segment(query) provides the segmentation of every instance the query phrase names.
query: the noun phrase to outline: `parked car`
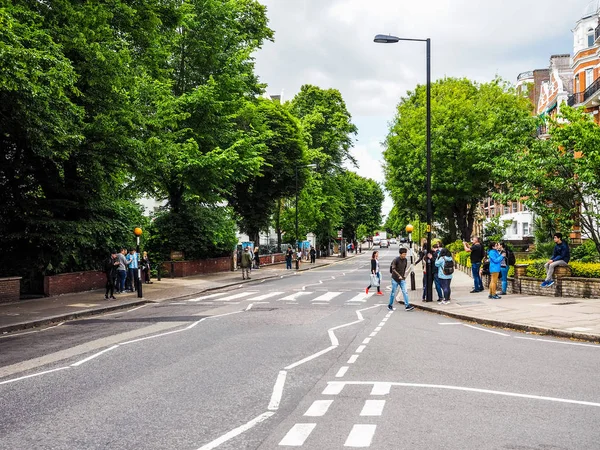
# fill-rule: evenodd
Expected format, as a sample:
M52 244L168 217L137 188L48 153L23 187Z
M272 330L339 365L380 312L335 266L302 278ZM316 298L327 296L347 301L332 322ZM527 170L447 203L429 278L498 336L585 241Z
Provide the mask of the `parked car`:
M386 239L381 239L380 244L380 248L389 248L389 241Z
M397 244L397 240L395 238L391 238L389 241L390 244Z
M381 239L380 237L376 236L374 237L373 238L373 245L375 246L380 245Z

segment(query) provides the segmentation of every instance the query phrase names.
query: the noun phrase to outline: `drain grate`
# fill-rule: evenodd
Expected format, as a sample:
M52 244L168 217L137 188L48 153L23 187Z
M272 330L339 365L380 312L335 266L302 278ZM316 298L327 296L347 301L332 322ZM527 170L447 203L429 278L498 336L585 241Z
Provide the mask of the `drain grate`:
M568 301L566 302L552 303L552 305L559 305L557 306L568 305L578 304L581 302L573 301Z

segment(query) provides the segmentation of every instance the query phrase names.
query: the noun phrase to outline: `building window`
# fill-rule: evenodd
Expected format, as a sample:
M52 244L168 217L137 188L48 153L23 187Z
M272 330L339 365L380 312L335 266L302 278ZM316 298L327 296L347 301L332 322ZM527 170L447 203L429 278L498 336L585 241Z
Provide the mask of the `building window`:
M593 69L589 68L591 69L586 69L585 73L586 79L586 89L591 85L594 80L593 79Z
M588 47L593 47L595 38L593 29L589 29L587 35Z
M523 236L528 236L530 234L529 223L525 222L522 224Z
M515 213L518 211L518 204L515 202L513 202L512 205L512 212Z
M517 235L518 233L518 225L516 221L513 221L512 224L511 229L512 235Z
M503 214L505 214L505 215L509 213L509 207L506 205L505 205L503 210Z

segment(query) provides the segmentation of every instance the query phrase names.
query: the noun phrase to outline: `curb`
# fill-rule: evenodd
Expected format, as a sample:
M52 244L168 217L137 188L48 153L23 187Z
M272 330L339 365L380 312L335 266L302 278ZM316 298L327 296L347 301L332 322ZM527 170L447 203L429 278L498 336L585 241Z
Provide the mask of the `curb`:
M559 329L540 327L517 323L501 321L493 319L480 318L438 309L432 307L410 303L417 309L427 311L440 315L485 325L501 328L511 329L519 331L528 332L544 335L586 341L596 343L600 343L600 335L593 335L582 333L565 331Z
M12 325L0 326L0 335L53 324L64 321L74 320L119 310L150 303L158 303L161 301L145 300L141 299L113 305L102 306L97 308L68 313L25 322L20 322ZM358 256L358 255L345 258L339 261L332 261L318 266L302 268L298 270L292 269L292 273L283 275L273 275L255 279L243 280L233 283L226 284L215 287L203 289L195 293L170 298L167 300L176 300L190 296L247 283L283 277L292 276L296 273L320 268L339 263Z

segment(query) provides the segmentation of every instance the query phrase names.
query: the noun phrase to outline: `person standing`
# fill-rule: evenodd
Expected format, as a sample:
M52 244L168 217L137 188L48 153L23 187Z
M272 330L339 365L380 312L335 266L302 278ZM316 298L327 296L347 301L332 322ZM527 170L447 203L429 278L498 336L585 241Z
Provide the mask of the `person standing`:
M138 270L139 266L139 256L136 252L136 248L131 248L130 252L127 256L128 266L128 276L130 280L131 285L130 286L130 291L132 292L137 291L138 287L139 279L139 274Z
M499 251L502 258L500 265L501 290L501 295L507 295L508 282L509 262L508 256L509 252L506 242L501 242L499 245Z
M118 282L118 286L117 293L121 293L125 292L125 285L127 277L127 272L128 262L125 256L127 251L125 248L121 248L121 251L118 253L117 258L119 262L119 265L117 269Z
M435 262L435 266L437 267L437 274L440 285L443 292L443 299L438 301L438 303L447 304L451 302L451 282L454 270L454 261L450 253L447 249L443 248L439 251L439 255Z
M407 248L400 248L399 252L399 256L394 259L391 264L390 269L392 276L392 289L388 306L388 310L393 310L393 304L398 288L401 290L404 298L405 310L410 311L414 310L414 308L409 302L409 298L406 283L406 272L408 265L408 261L406 257L407 252Z
M554 284L553 275L554 271L557 266L566 266L570 260L570 250L568 244L562 240L562 233L555 233L553 238L555 243L551 259L547 261L545 265L546 273L546 277L544 282L542 282L541 287L549 287Z
M255 268L258 269L260 268L260 261L259 250L259 246L256 246L254 249L254 258Z
M241 263L242 272L243 280L247 279L251 279L250 275L250 271L252 266L252 260L253 258L250 252L248 247L245 247L242 254Z
M378 251L374 251L372 255L371 263L370 278L370 283L366 290L366 294L369 294L369 289L373 286L377 286L377 295L384 295L381 291L381 280L380 267L378 259Z
M472 273L474 284L474 289L469 293L475 293L484 291L483 283L480 274L480 270L484 256L484 251L480 241L479 237L475 236L471 240L472 244L471 246L465 241L463 241L464 250L470 253L470 257Z
M316 261L316 251L314 247L312 246L311 245L309 253L310 255L310 260L311 264L314 264Z
M113 249L109 258L105 262L104 267L104 271L106 275L106 284L105 299L115 299L114 295L114 291L115 283L117 275L117 270L120 264L117 255L117 251Z
M498 243L492 242L490 244L490 248L488 252L489 265L489 269L491 278L489 288L489 292L488 299L501 299L496 293L497 288L497 284L499 277L501 269L501 263L503 258L499 251L500 246Z
M292 269L292 260L294 252L293 251L291 247L292 246L288 246L286 253L285 259L286 261L286 269Z
M438 275L438 271L434 268L435 262L439 258L442 247L439 243L433 244L433 253L431 258L432 260L433 280L437 295L438 295L438 301L439 303L444 300L443 293Z
M146 284L152 284L151 280L150 282L151 276L151 267L148 255L149 254L145 251L144 250L141 262L142 266L143 282Z

